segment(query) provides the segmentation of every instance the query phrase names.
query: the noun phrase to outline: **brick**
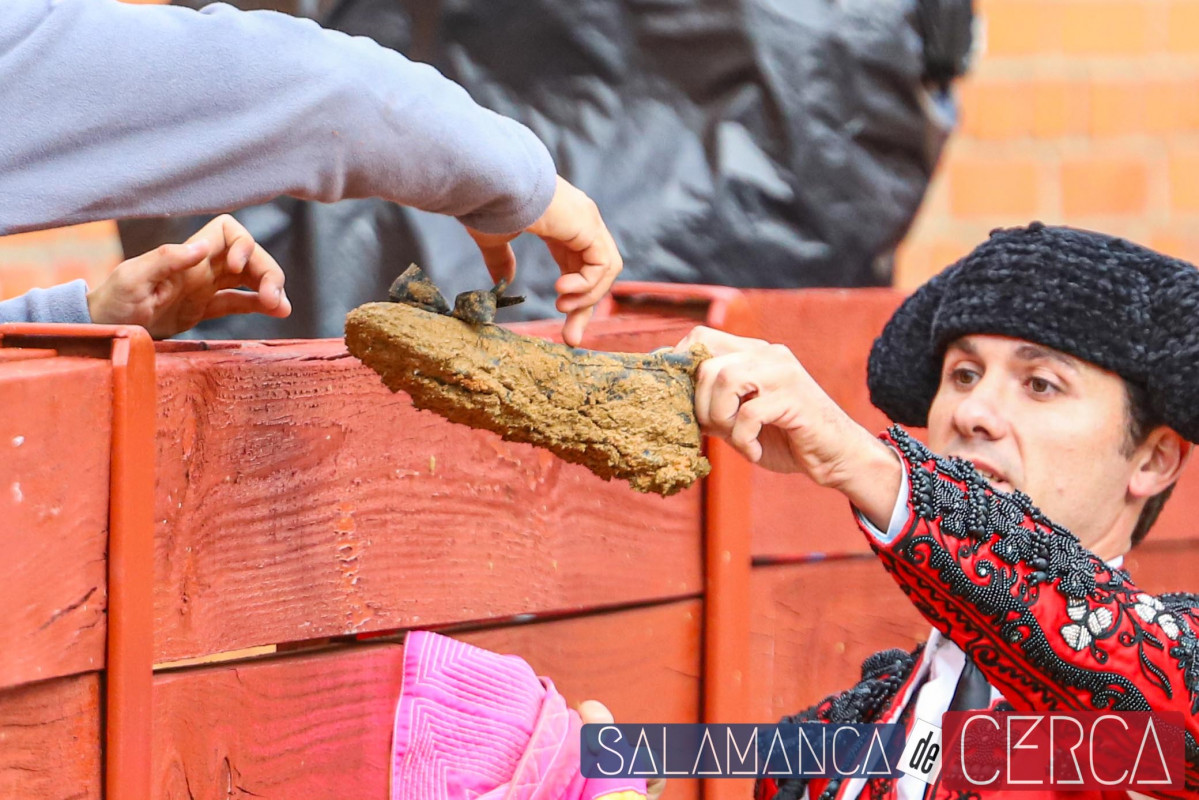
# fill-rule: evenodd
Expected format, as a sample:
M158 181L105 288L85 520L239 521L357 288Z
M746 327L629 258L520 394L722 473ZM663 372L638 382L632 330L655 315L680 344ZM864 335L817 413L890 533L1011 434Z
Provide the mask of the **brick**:
M1072 0L1063 5L1062 49L1066 55L1100 55L1123 56L1147 54L1151 49L1149 4L1143 0Z
M981 236L977 238L943 236L927 239L915 237L908 240L898 255L892 286L902 291L911 291L959 259L981 240Z
M1035 109L1027 100L1031 87L1026 81L968 81L963 84L960 95L961 105L962 134L983 140L1000 141L1030 136L1033 128Z
M1194 54L1199 53L1199 38L1196 34L1199 29L1199 0L1171 0L1167 7L1168 32L1166 46L1168 51L1176 53Z
M93 271L93 265L87 261L79 259L64 259L52 265L51 270L53 274L53 284L60 284L79 279L83 279L90 282Z
M9 299L25 293L31 289L49 287L55 283L52 268L48 265L28 262L22 263L4 263L3 254L0 255L0 290L0 299Z
M933 274L933 250L932 243L910 236L901 243L896 253L892 285L902 288L921 284L928 275Z
M1032 125L1032 136L1041 139L1054 139L1070 135L1082 135L1088 132L1091 97L1091 86L1089 81L1046 79L1038 81L1031 87L1033 120Z
M979 6L979 12L984 22L986 53L987 57L1025 56L1060 52L1063 32L1063 10L1060 4L1038 0L984 0Z
M1145 162L1131 157L1108 157L1096 156L1068 159L1062 165L1060 173L1062 193L1062 210L1067 217L1096 215L1144 213L1148 203L1148 171Z
M1175 212L1199 212L1199 148L1173 151L1169 159L1169 183L1171 207Z
M1169 91L1177 116L1178 130L1184 132L1199 132L1199 85L1199 81L1190 80L1174 82Z
M71 226L33 231L0 237L0 244L7 246L37 246L56 245L70 241L111 241L117 234L115 223L111 221L102 221Z
M1178 93L1178 82L1156 80L1144 82L1141 87L1144 98L1144 132L1156 135L1172 133L1180 130L1183 126L1182 108L1176 100Z
M1147 242L1148 246L1167 255L1194 263L1199 263L1199 231L1194 232L1172 228L1154 232Z
M1146 127L1147 101L1144 84L1139 82L1098 80L1092 83L1090 109L1090 134L1097 138L1134 134L1144 131Z
M982 157L956 155L946 165L949 173L951 214L956 217L1010 217L1025 219L1036 215L1040 205L1040 194L1038 184L1038 166L1033 160L1024 158Z

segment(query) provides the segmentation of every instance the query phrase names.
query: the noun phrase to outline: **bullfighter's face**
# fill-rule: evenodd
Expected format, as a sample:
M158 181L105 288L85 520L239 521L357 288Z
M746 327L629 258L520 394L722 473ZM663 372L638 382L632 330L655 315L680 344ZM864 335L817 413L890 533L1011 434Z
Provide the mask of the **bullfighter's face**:
M1129 442L1128 390L1121 378L1094 365L1045 346L996 335L970 335L951 342L944 357L940 385L929 412L929 445L938 453L966 458L1000 491L1025 491L1050 519L1074 532L1084 545L1108 560L1127 550L1129 537L1145 500L1162 489L1159 436L1152 436L1138 447Z

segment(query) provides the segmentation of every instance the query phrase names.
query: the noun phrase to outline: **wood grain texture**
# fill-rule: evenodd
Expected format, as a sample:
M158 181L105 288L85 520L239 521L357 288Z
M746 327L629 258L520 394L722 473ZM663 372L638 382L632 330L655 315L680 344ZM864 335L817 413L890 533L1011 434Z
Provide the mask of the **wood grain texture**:
M549 676L572 707L589 698L601 701L609 708L617 722L671 723L700 722L702 603L698 599L653 607L486 630L454 636L460 639L496 652L518 654L528 662L539 675ZM673 779L668 782L668 796L672 800L699 800L701 780Z
M257 662L159 673L155 680L154 800L224 800L254 797L282 800L299 797L309 800L386 800L393 717L401 686L402 649L399 645L362 645L317 655L296 655ZM456 636L479 646L524 657L538 673L551 676L572 703L594 695L629 720L696 721L698 713L699 677L699 601L687 601L648 608L482 631ZM698 796L694 781L677 781L670 796L690 799Z
M0 521L0 643L0 687L100 669L104 663L106 588L106 563L111 415L111 369L107 362L80 357L0 362Z
M618 722L684 723L700 721L700 686L702 619L702 601L697 599L644 608L454 634L456 638L493 651L520 655L540 674L549 676L572 707L587 699L596 699L607 705Z
M870 347L902 298L899 293L884 289L830 290L746 290L762 338L788 346L823 389L856 420L872 431L882 432L889 423L885 416L871 405L866 386L866 365ZM832 490L820 488L805 478L756 470L753 485L752 550L753 556L788 557L816 554L866 553L870 550L856 527L844 496Z
M101 726L100 681L96 672L0 690L0 798L15 800L99 800L102 795L101 770Z
M153 800L231 800L235 798L260 798L320 800L387 800L391 731L402 679L402 647L381 645L316 655L293 656L256 663L185 670L156 675L154 687L154 740L152 756Z
M341 341L322 341L160 355L156 561L156 661L341 634L495 618L526 612L575 609L697 594L701 589L701 497L697 487L668 499L641 495L527 445L513 444L412 408L406 396L389 393L374 374L346 354ZM598 322L588 342L593 347L641 352L680 340L689 321L638 320Z
M771 722L808 706L831 693L848 689L860 679L860 663L875 651L895 647L910 649L926 639L931 626L918 614L878 561L871 556L817 562L754 568L752 577L751 656L750 691L753 716L745 721Z

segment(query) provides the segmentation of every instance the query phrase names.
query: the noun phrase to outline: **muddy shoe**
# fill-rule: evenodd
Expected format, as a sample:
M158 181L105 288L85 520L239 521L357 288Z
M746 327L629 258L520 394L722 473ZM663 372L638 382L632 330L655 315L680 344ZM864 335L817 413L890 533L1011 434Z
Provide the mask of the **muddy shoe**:
M350 312L346 324L346 342L350 352L378 373L390 389L407 391L417 408L432 410L450 420L499 433L505 439L543 446L567 461L582 464L604 479L625 478L634 489L668 495L687 487L710 472L694 413L694 373L707 353L624 354L584 350L520 335L490 323L488 313L504 303L502 285L490 291L491 299L456 300L469 322L450 313L430 309L428 290L419 287L421 302L368 303ZM482 307L482 317L471 311Z

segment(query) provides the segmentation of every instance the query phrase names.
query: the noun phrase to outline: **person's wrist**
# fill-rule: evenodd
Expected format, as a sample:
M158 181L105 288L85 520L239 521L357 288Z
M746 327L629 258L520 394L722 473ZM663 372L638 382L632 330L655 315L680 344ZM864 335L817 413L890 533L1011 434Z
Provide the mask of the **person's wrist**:
M859 442L846 451L850 454L839 473L837 482L831 486L846 496L852 505L879 530L887 530L894 507L895 499L902 485L903 462L895 451L862 427L858 426L860 434L857 438Z
M85 295L89 318L93 324L107 324L103 318L103 311L104 307L100 294L100 289L88 291Z

